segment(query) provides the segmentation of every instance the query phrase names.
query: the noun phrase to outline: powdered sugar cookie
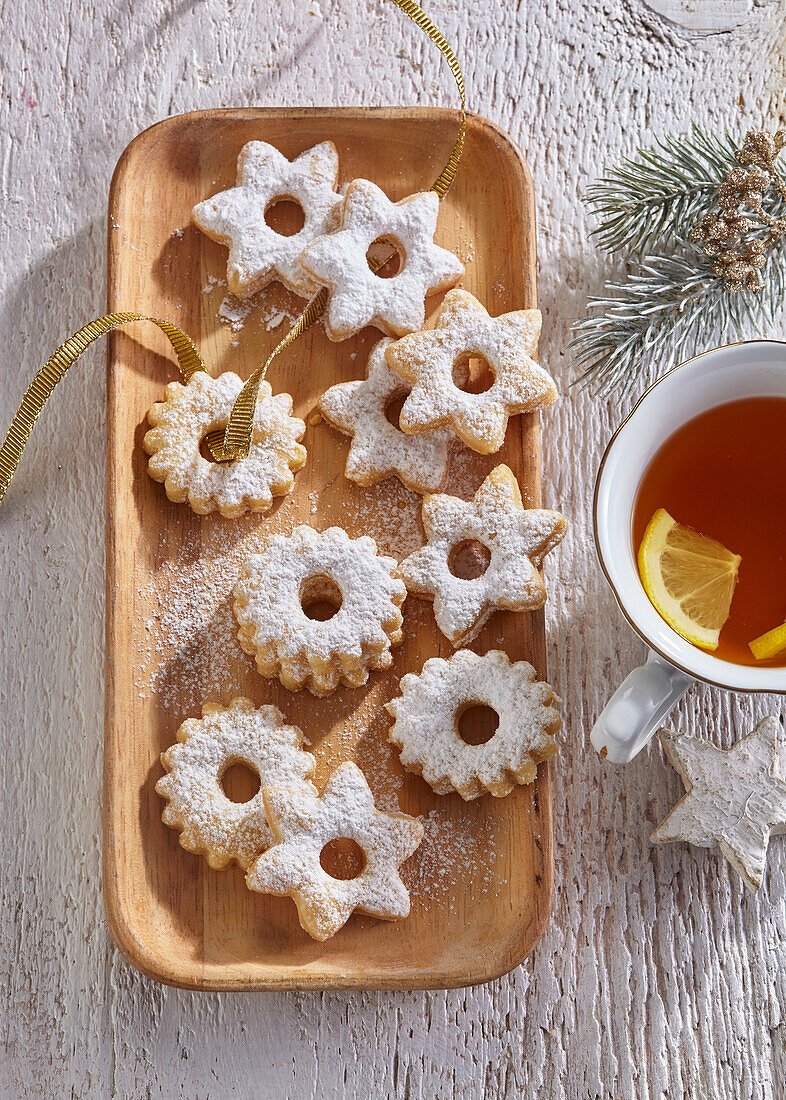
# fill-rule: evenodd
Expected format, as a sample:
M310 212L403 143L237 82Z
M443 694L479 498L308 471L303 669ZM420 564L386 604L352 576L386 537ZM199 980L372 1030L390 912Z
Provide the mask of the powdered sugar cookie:
M410 898L398 872L399 865L413 853L422 840L424 829L420 820L401 813L385 813L377 810L367 782L361 770L353 763L345 763L330 775L321 796L269 786L264 791L265 808L275 842L251 867L245 879L250 890L294 898L302 928L313 938L322 942L340 930L354 910L387 920L405 918L410 912ZM356 877L349 879L333 878L319 861L325 846L340 838L348 838L360 847L366 863Z
M273 395L269 383L261 382L255 411L251 448L247 458L221 463L210 461L200 453L200 443L210 431L226 427L235 401L243 386L240 376L228 371L214 378L198 370L186 385L174 381L166 387L166 400L151 407L147 417L151 427L144 437L143 447L150 456L148 470L152 479L164 483L168 499L178 503L188 501L195 513L206 514L218 509L224 517L234 517L246 512L266 512L271 508L273 496L287 495L294 483L293 473L303 467L307 450L298 442L306 431L304 421L292 415L292 398L286 393Z
M247 698L235 698L227 709L217 704L203 704L202 719L189 719L177 731L178 742L161 755L161 761L168 773L156 783L156 791L168 800L161 817L168 826L181 829L180 844L189 851L204 855L212 868L223 869L234 860L246 869L272 842L273 838L264 813L262 790L267 785L285 786L302 794L316 795L316 789L308 780L315 766L314 756L302 750L302 734L297 727L286 725L282 714L274 705L257 708ZM260 791L249 802L237 803L226 797L221 785L222 776L228 768L237 763L245 764L259 775Z
M329 423L352 438L346 464L346 477L366 487L395 474L410 489L421 493L437 490L447 476L449 461L449 445L452 434L448 429L440 429L419 435L407 435L387 419L386 411L395 400L409 393L410 387L386 365L384 350L392 341L384 338L374 346L369 357L365 380L337 384L326 391L317 407Z
M467 801L489 792L498 797L508 795L516 784L530 783L536 776L537 764L553 756L557 747L552 736L561 728L561 719L552 704L560 701L548 684L537 680L534 668L525 661L512 663L503 652L494 650L481 657L470 650L459 650L450 659L433 658L426 661L420 674L406 674L400 682L401 696L385 706L395 720L388 739L401 749L401 763L420 776L440 795L456 791ZM499 725L491 738L484 744L467 744L460 735L458 723L467 709L478 706L491 707L496 713Z
M380 188L368 180L356 179L348 186L339 230L316 240L305 249L301 257L302 266L317 282L329 288L329 299L324 319L325 331L331 340L343 340L371 323L390 335L399 336L421 327L425 318L425 296L451 285L463 274L464 266L453 253L433 243L440 201L434 192L420 192L395 203L391 202ZM384 278L371 271L366 255L371 245L380 240L386 241L399 252L400 270L392 278Z
M251 141L244 146L238 158L236 186L195 205L192 215L194 222L209 237L229 247L227 278L229 289L240 298L249 296L276 278L299 296L311 297L320 286L307 275L300 262L301 253L308 243L336 227L343 198L335 191L338 175L338 154L332 142L323 142L305 151L290 162L273 146L261 141ZM281 235L267 224L265 216L269 208L282 199L299 203L304 217L302 228L291 236Z
M431 495L424 498L422 514L427 543L400 563L399 570L409 591L434 601L435 618L441 631L457 646L470 643L496 608L520 611L541 608L546 600L546 589L538 571L546 554L563 539L568 524L558 512L539 509L524 509L518 484L510 468L500 464L489 474L470 503L447 495ZM473 552L480 554L479 568L471 568L461 575L460 557L470 558Z
M400 422L403 432L416 433L449 425L466 445L480 453L495 453L503 444L509 416L549 405L557 400L557 391L551 376L530 358L536 352L541 326L541 313L537 310L516 311L492 319L478 300L464 290L453 290L446 295L434 329L410 334L386 349L387 364L413 388L401 411ZM485 392L473 393L462 390L454 381L454 369L472 357L482 357L489 365L494 380Z
M292 691L307 686L314 695L329 695L341 682L355 687L366 683L370 670L388 668L392 661L390 647L403 641L401 607L406 595L405 586L395 573L396 560L378 554L374 540L367 536L351 540L344 530L335 526L320 533L304 524L287 536L272 536L263 552L245 561L234 595L234 610L239 626L238 636L243 649L254 657L262 676L279 678L285 687Z

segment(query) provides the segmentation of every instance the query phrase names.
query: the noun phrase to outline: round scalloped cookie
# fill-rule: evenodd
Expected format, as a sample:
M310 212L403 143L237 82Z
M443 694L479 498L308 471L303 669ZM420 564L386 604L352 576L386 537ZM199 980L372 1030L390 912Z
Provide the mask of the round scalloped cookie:
M246 512L265 513L271 508L274 496L287 495L294 485L294 473L305 465L307 451L299 442L305 432L305 422L292 415L292 398L286 393L273 395L268 382L261 382L254 417L251 447L248 457L220 464L203 457L199 446L209 432L226 427L243 382L237 374L227 371L215 378L198 370L185 385L174 381L166 387L166 401L152 405L147 416L152 429L144 436L143 447L150 456L148 470L152 479L164 483L168 498L177 503L188 502L195 512L205 515L217 509L226 518L236 517Z
M406 588L396 573L396 559L379 555L374 540L367 536L351 540L344 530L334 526L321 533L304 524L287 536L273 535L263 552L245 561L233 598L241 647L255 658L259 672L266 677L278 677L286 688L295 691L305 686L315 695L328 695L342 683L358 687L367 681L370 670L388 668L392 662L391 645L399 645L403 639L401 606L406 596ZM333 613L323 618L309 617L306 610L317 603Z
M537 764L553 756L557 748L553 737L563 724L552 704L560 701L549 684L537 680L534 668L528 662L511 662L505 653L494 649L482 657L469 650L460 650L447 659L433 658L426 661L419 675L407 674L400 681L401 695L385 706L395 720L388 739L400 748L402 765L420 776L440 795L456 791L467 801L488 792L499 798L508 795L516 784L527 784L536 778ZM466 744L459 732L459 720L470 707L485 706L497 712L497 730L485 744Z
M184 721L177 733L178 742L160 755L167 774L156 783L156 791L168 800L161 817L168 826L181 830L180 843L186 850L204 855L212 868L223 869L233 861L246 868L272 843L273 837L264 812L263 791L266 785L284 786L300 793L316 794L316 789L308 779L315 767L315 757L302 750L303 737L298 727L287 725L279 709L270 705L256 708L249 699L238 697L226 708L218 704L205 704L202 708L203 718ZM250 801L238 804L227 797L221 786L222 776L229 767L240 762L258 774L261 788Z

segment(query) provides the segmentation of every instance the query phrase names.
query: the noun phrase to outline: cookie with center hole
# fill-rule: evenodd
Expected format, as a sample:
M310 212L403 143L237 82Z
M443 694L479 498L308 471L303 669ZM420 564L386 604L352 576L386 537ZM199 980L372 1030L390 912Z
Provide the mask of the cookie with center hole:
M439 628L457 648L474 640L492 613L499 609L521 612L540 608L546 603L546 589L539 571L545 555L563 539L568 523L558 512L544 509L524 509L517 480L507 465L500 464L488 475L470 502L446 495L426 495L421 512L427 543L402 561L398 569L409 591L434 602L434 613Z
M467 802L487 793L500 797L510 794L516 785L531 783L537 775L537 764L550 758L558 751L554 737L563 723L553 704L561 702L549 684L538 680L534 668L527 661L511 662L505 653L494 649L482 657L469 650L460 650L447 659L435 658L427 660L419 674L406 674L400 681L401 695L385 706L395 720L388 739L401 750L401 762L408 770L420 775L439 794L458 792ZM475 745L471 730L462 730L462 719L472 709L494 711L496 726L490 737Z
M334 143L327 141L309 148L290 161L272 145L260 140L245 144L238 157L236 185L197 204L192 211L193 221L207 236L228 247L227 282L232 293L241 298L248 297L275 279L301 297L310 297L318 291L320 285L305 272L300 262L301 253L310 242L336 228L343 199L335 190L338 177L338 156ZM298 206L303 220L299 229L291 234L281 233L269 223L271 209L283 201Z
M294 898L301 925L311 937L322 942L336 933L355 910L385 920L398 920L410 914L410 898L397 869L413 853L423 839L424 827L418 819L402 813L386 813L377 809L365 776L355 764L347 761L331 774L321 795L270 787L263 792L266 811L275 842L250 868L245 879L250 890ZM357 873L345 878L334 877L324 866L324 850L337 840L348 841L358 847L362 863Z
M306 687L315 695L326 696L340 685L359 686L366 683L371 670L388 668L392 662L391 647L403 641L401 607L407 594L403 581L398 577L395 559L378 554L374 540L368 536L353 539L338 526L320 532L304 524L288 535L273 535L263 552L245 561L234 594L234 612L239 626L238 637L244 650L255 658L259 672L267 678L278 677L285 687L293 691Z
M447 293L433 329L409 334L385 349L388 366L413 387L399 416L402 431L416 434L448 425L467 446L483 455L497 452L503 444L510 416L546 407L557 400L557 391L551 376L534 361L542 320L539 310L520 310L493 318L474 296L460 289ZM474 380L468 374L474 358L486 365L488 377Z
M148 413L149 430L143 438L143 448L149 454L148 472L155 481L163 482L168 498L177 503L187 502L197 514L206 514L218 510L224 517L233 518L246 512L265 513L271 509L274 496L284 496L293 489L295 473L305 465L307 452L299 441L305 433L305 422L292 415L293 400L287 392L274 395L267 381L261 381L254 413L249 456L229 462L212 462L205 441L209 433L226 428L235 402L244 384L237 374L227 371L215 377L198 370L186 384L172 382L166 388L166 401L153 404Z
M167 825L180 830L180 845L187 850L204 856L213 869L224 869L234 861L245 869L272 843L273 837L265 815L262 792L266 785L285 786L297 792L315 794L317 790L309 780L315 768L315 757L302 750L303 736L298 727L287 725L281 711L271 705L256 708L248 698L237 697L226 707L216 703L203 704L201 719L189 719L177 730L177 743L161 754L161 762L168 773L156 782L156 791L168 800L161 817ZM260 787L256 794L246 802L234 802L224 791L222 781L229 768L238 764L243 765L258 776Z
M324 320L325 332L332 341L347 339L368 325L374 325L388 335L398 336L419 329L425 321L425 299L427 295L452 285L464 273L464 266L454 254L434 242L440 201L433 191L417 193L393 203L378 186L368 180L356 179L349 183L338 230L314 241L302 252L301 261L306 272L329 291ZM388 255L398 265L398 271L386 278L386 264L376 265Z

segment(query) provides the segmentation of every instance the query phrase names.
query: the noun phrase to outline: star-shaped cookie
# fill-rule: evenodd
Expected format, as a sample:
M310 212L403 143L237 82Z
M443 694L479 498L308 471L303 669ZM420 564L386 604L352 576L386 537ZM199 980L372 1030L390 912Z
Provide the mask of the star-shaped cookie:
M518 611L541 608L547 599L544 584L538 571L546 554L561 541L567 528L567 522L558 512L540 509L524 509L518 484L511 470L502 463L490 472L470 503L448 495L429 495L424 498L422 516L427 540L425 545L400 563L399 572L410 592L434 600L434 613L439 628L456 647L469 643L478 633L491 614L498 609ZM454 574L456 553L463 547L470 549L479 543L489 560L483 574L468 578Z
M265 811L276 843L254 862L245 879L249 889L294 898L302 927L316 940L326 940L344 925L354 909L389 921L407 916L410 909L409 895L399 875L398 866L413 853L423 839L424 827L416 817L377 811L365 776L354 763L344 763L331 774L320 797L298 791L269 787L263 791ZM359 846L365 858L365 865L355 879L336 879L323 868L320 857L324 847L337 838L349 838Z
M404 336L385 351L388 365L413 387L401 413L400 422L404 432L417 433L449 425L466 445L479 453L490 454L499 450L503 443L509 417L555 403L558 392L550 375L531 358L537 349L542 319L539 310L525 310L492 317L475 297L463 290L453 290L446 295L434 328ZM480 357L487 362L493 377L490 387L483 393L465 392L454 382L453 369L470 357Z
M196 205L191 213L195 224L209 237L229 247L227 278L229 289L239 297L248 297L276 278L299 296L310 297L320 288L306 273L300 263L300 256L307 244L336 227L343 198L335 191L338 175L338 155L333 142L323 142L303 152L291 162L273 146L261 141L252 141L243 146L238 159L236 185ZM278 233L265 222L265 212L279 200L292 200L299 204L305 221L299 231L289 236Z
M660 739L667 756L682 778L687 792L651 836L653 842L683 841L702 847L718 847L744 881L755 891L761 886L770 835L786 833L786 748L777 719L770 717L759 723L752 732L724 752L706 740L686 736L666 729L660 731Z
M303 253L301 261L308 274L319 283L329 288L329 299L324 318L325 330L331 341L343 340L368 325L375 325L388 335L399 336L421 327L425 318L425 296L450 286L464 273L463 264L454 254L433 243L439 208L438 196L431 191L414 194L396 203L390 201L381 189L368 180L356 179L348 187L339 231L314 241ZM397 274L386 279L371 270L367 258L369 247L382 238L399 251L401 267Z
M369 486L385 478L395 475L409 488L420 494L438 489L447 476L449 461L449 444L453 434L447 429L441 429L415 436L406 434L387 419L386 412L391 403L409 393L409 386L386 365L384 350L392 341L384 338L374 346L369 357L365 379L336 384L324 393L318 404L320 412L329 423L352 438L346 462L346 477L363 486Z

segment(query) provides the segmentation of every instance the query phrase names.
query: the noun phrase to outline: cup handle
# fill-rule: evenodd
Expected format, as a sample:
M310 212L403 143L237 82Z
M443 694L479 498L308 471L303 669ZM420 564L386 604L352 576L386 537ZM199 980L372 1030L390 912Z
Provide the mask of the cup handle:
M610 761L617 763L625 763L633 759L649 741L663 720L687 691L694 679L650 651L646 663L631 672L613 695L596 721L590 736L593 747Z

